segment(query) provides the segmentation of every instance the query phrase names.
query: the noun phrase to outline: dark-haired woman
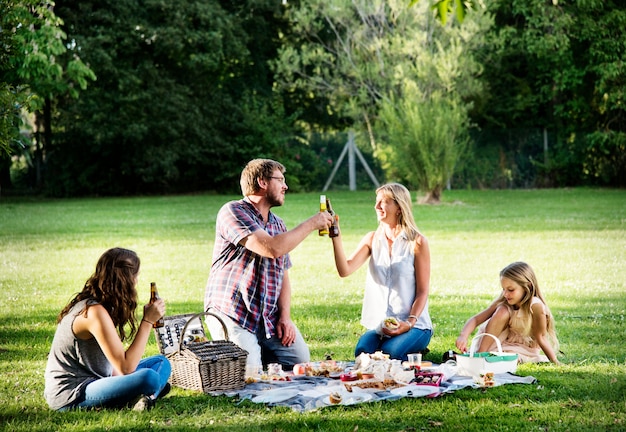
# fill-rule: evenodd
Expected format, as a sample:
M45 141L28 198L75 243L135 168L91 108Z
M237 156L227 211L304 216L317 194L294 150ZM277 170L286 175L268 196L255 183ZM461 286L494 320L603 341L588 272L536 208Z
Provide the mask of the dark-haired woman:
M157 398L165 395L169 389L168 381L171 371L169 360L160 355L142 359L153 323L164 315L165 307L163 300L158 300L143 307L143 318L138 323L135 314L137 303L136 285L140 264L139 258L135 252L121 248L114 248L105 252L98 261L95 272L86 282L83 290L74 297L59 314L57 327L46 366L44 395L49 406L57 411L75 408L109 407L116 408L134 405L134 409L141 410L151 408ZM128 348L124 347L124 340L132 340ZM129 333L124 329L129 326Z

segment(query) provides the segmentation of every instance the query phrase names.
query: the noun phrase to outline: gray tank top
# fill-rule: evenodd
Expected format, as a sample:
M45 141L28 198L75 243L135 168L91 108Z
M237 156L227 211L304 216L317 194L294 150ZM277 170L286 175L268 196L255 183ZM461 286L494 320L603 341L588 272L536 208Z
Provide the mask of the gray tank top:
M87 304L87 300L83 300L75 305L63 318L59 324L55 333L48 358L45 373L45 383L44 396L50 408L57 410L67 406L78 404L84 400L84 389L91 382L100 378L111 376L113 369L94 337L88 340L81 340L74 335L72 325L77 315L81 313Z

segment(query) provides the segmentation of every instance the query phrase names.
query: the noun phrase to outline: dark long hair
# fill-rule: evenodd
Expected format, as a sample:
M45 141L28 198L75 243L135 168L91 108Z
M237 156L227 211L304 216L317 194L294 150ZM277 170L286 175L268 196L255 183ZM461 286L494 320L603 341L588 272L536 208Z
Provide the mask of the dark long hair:
M134 251L122 248L113 248L106 251L98 260L95 272L86 282L81 292L76 295L65 307L58 316L59 323L76 303L86 299L90 300L103 306L109 313L122 341L126 339L125 325L130 324L130 338L136 333L137 327L135 312L137 305L137 292L135 287L140 265L140 259ZM87 314L89 306L89 301L83 313Z

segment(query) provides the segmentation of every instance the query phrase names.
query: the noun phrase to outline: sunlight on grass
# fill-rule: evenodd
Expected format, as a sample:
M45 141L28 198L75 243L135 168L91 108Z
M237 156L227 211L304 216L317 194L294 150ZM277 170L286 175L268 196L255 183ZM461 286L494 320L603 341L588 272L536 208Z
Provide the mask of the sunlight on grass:
M442 206L413 206L418 226L430 241L432 260L430 311L436 329L427 359L437 362L453 345L459 330L467 318L487 305L500 292L498 272L511 261L524 260L534 266L542 290L554 314L561 345L563 365L522 365L517 372L538 377L538 385L499 387L486 392L464 390L442 398L402 400L300 414L245 402L238 406L228 397L213 397L177 389L155 410L147 414L115 411L60 413L49 412L43 398L43 372L58 312L92 273L98 257L109 247L122 246L136 250L143 261L138 286L141 302L148 301L150 281L155 281L166 300L169 315L202 311L205 283L210 269L216 211L230 196L210 195L62 200L3 199L0 203L0 371L0 429L16 431L53 431L174 429L179 430L333 431L360 430L491 430L497 418L501 430L623 430L626 425L626 352L623 348L626 335L626 190L569 189L522 191L446 191ZM292 315L309 343L313 358L352 359L354 346L363 329L359 323L366 267L343 279L336 274L330 240L313 233L290 254L294 265L290 272L293 289ZM373 191L328 193L340 218L345 251L350 254L365 233L376 228ZM290 229L317 210L318 194L288 194L285 206L275 209ZM158 352L152 336L146 353Z

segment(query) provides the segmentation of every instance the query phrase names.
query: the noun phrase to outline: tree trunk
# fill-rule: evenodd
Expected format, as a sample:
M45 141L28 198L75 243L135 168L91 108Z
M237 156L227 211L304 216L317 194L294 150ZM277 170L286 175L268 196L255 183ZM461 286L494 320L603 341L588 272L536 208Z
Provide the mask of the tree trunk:
M0 198L3 187L5 191L11 189L12 185L10 173L11 161L11 157L2 150L0 150L3 154L0 157Z
M45 175L46 153L50 145L52 135L51 128L51 99L46 97L43 109L43 113L39 112L36 113L36 122L37 132L35 135L36 139L35 156L35 183L36 190L41 191L42 187L45 182Z
M418 197L418 204L429 204L433 205L440 204L441 200L442 190L442 186L436 186L431 190L427 192L425 196L421 197L422 198Z

